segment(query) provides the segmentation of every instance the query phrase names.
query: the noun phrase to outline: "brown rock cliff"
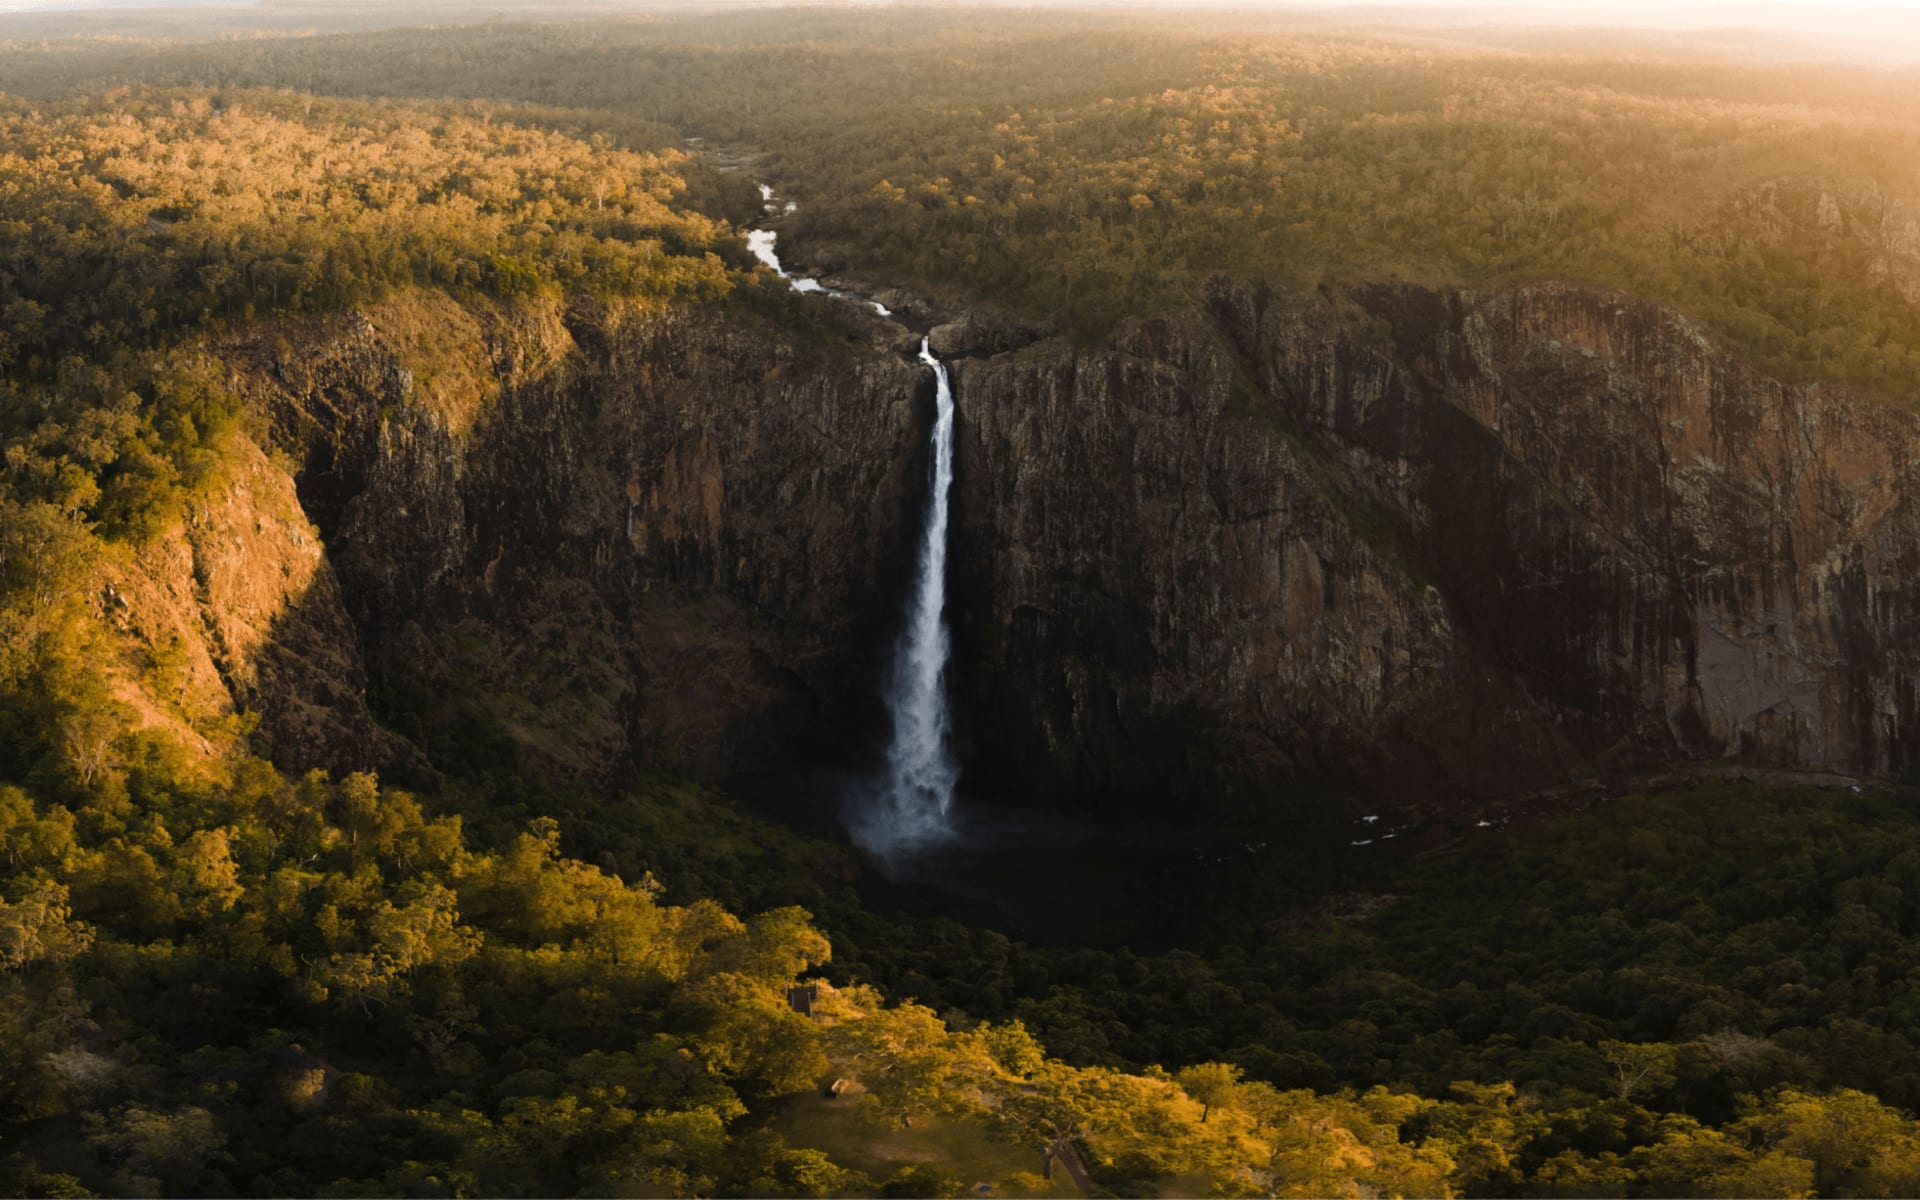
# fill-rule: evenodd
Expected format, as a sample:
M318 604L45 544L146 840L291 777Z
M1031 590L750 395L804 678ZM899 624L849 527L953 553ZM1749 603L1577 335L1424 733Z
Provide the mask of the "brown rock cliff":
M1310 299L1219 279L1208 287L1202 314L1136 325L1098 354L1050 347L959 364L963 663L975 739L1020 747L1003 783L1047 792L1081 786L1147 801L1172 794L1286 797L1305 781L1398 799L1507 795L1606 779L1657 764L1704 759L1878 775L1907 771L1914 755L1915 571L1920 565L1914 458L1919 423L1906 411L1822 388L1788 388L1755 375L1672 313L1592 290L1557 284L1470 295L1384 285Z
M959 730L973 783L1040 802L1269 804L1325 795L1443 803L1609 780L1679 759L1890 775L1910 770L1915 753L1916 420L1903 409L1822 388L1789 388L1755 375L1671 312L1563 284L1464 294L1389 284L1309 297L1221 279L1180 317L1131 325L1100 349L979 337L953 369L959 412L951 601ZM292 766L517 765L599 780L648 764L722 777L871 741L921 490L929 382L891 327L841 313L811 333L738 312L659 312L586 304L477 305L416 292L360 313L245 332L214 347L270 428L279 461L255 453L228 503L203 510L173 557L191 563L209 658Z

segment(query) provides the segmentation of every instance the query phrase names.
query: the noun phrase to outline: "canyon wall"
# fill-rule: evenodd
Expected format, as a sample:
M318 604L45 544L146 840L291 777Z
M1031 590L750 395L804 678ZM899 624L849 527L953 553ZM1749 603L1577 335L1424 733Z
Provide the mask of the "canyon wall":
M1674 314L1591 289L1547 284L1472 295L1388 284L1306 296L1219 278L1186 314L1127 326L1099 348L1021 339L974 320L947 336L959 406L950 611L961 754L975 788L1033 803L1209 808L1286 802L1455 805L1629 778L1675 761L1716 761L1881 776L1908 771L1914 756L1920 518L1913 505L1917 422L1904 408L1759 378ZM900 329L823 300L811 322L724 310L668 312L553 301L498 307L414 292L362 312L241 332L210 346L259 417L248 472L122 592L201 612L192 635L285 765L347 764L430 778L436 769L529 768L602 783L651 767L715 777L858 755L878 739L877 681L899 617L931 396ZM194 596L164 583L178 560L193 564Z
M1080 779L1123 794L1286 796L1306 780L1343 794L1442 803L1628 780L1644 768L1700 759L1884 777L1908 770L1914 755L1920 519L1914 505L1917 420L1905 410L1824 389L1783 387L1741 366L1675 314L1598 291L1550 284L1475 295L1386 284L1308 298L1220 278L1193 315L1135 326L1098 355L1045 346L960 364L961 579L972 581L963 647L976 739L1020 747L1008 786L1072 787Z
M873 647L890 635L911 525L923 370L892 351L886 326L794 333L765 318L551 302L498 307L418 291L361 312L243 332L212 348L260 418L257 436L289 476L324 561L287 567L305 585L283 598L266 637L229 674L235 701L260 713L264 737L282 765L377 768L422 782L439 770L524 770L601 785L648 767L715 777L758 766L777 767L879 722ZM334 629L334 720L317 712L315 660L312 629ZM228 574L291 558L279 539L254 536ZM237 492L203 506L206 522L251 521Z

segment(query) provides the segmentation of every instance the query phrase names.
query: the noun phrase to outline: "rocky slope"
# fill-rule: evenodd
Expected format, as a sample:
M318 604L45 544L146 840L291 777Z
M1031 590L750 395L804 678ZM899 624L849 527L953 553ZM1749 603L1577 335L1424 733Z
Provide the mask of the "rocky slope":
M1451 804L1617 778L1649 766L1696 759L1883 775L1907 771L1914 755L1920 519L1913 506L1917 422L1902 409L1756 377L1671 313L1570 286L1444 294L1393 284L1307 298L1220 279L1185 316L1130 326L1103 348L1079 349L972 319L946 329L960 409L951 584L959 735L974 784L1035 802L1146 806L1354 799ZM213 347L262 418L263 453L127 594L200 615L196 643L287 764L364 765L420 777L450 766L525 765L597 781L661 764L714 777L857 753L871 742L917 500L928 383L897 329L827 302L812 332L736 312L655 313L582 304L487 307L416 292L363 313L242 333ZM164 585L191 561L194 596Z

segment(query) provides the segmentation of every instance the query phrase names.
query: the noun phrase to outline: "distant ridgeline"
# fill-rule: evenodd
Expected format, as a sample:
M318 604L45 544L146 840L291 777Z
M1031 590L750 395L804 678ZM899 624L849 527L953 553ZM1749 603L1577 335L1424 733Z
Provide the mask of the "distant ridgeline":
M801 209L787 240L899 286L958 289L975 300L1098 338L1120 318L1187 304L1197 279L1220 268L1298 285L1390 276L1433 286L1561 277L1602 284L1681 309L1781 379L1829 379L1909 398L1920 370L1920 100L1907 73L1676 56L1672 43L1611 37L1589 52L1571 34L1528 53L1495 31L1402 37L1281 17L1251 31L1202 14L1170 27L1151 18L936 10L913 14L780 12L545 26L503 24L190 46L60 44L0 51L7 89L41 97L109 82L248 83L323 93L464 96L607 110L769 152Z
M891 281L967 289L1093 333L1121 315L1181 301L1195 275L1222 265L1296 281L1376 271L1477 279L1544 271L1589 274L1677 301L1779 365L1890 389L1912 376L1914 102L1836 76L1654 64L1621 79L1608 65L1369 44L1242 39L1011 16L836 13L155 47L123 44L0 51L0 77L25 94L148 79L174 86L0 109L0 1190L22 1195L961 1195L1036 1195L1119 1194L1302 1195L1913 1194L1920 1179L1919 1060L1912 1037L1920 882L1913 796L1714 792L1624 805L1448 862L1367 868L1374 917L1326 906L1283 925L1257 886L1207 955L1035 949L949 922L888 921L860 911L843 850L745 821L711 793L661 777L608 796L442 746L405 790L359 769L278 770L241 703L234 639L270 628L299 589L333 587L284 464L237 393L219 340L409 296L478 314L610 304L748 316L776 330L800 302L757 280L724 218L755 201L634 116L776 149L804 203L800 235ZM622 113L319 98L228 84L364 93L401 89L619 108ZM259 535L308 572L222 591ZM1760 176L1778 153L1795 178Z

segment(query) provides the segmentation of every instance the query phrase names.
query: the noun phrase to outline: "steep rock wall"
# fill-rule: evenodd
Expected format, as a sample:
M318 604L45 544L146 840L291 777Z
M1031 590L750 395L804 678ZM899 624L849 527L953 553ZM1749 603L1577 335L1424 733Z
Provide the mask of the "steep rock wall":
M599 782L639 765L716 774L788 760L874 719L871 649L892 617L896 551L907 535L920 372L902 356L831 329L807 339L750 316L554 303L491 307L418 292L366 311L241 335L218 349L296 467L299 497L326 545L325 585L290 606L290 631L343 615L356 644L334 677L347 687L364 680L375 713L409 750L344 754L353 763L425 775L428 760L445 767L521 767ZM324 735L310 745L276 740L276 754L298 761L348 750ZM298 697L247 695L273 720Z
M1132 325L1098 349L979 337L953 370L959 405L950 610L961 751L974 787L1043 804L1329 807L1329 798L1443 805L1627 778L1684 759L1890 776L1912 768L1915 726L1918 422L1904 410L1821 388L1788 388L1753 374L1672 313L1585 288L1541 285L1477 294L1383 285L1308 297L1217 279L1188 314ZM431 775L430 766L525 766L598 781L650 764L724 777L877 741L877 679L895 628L919 494L929 381L897 329L844 311L812 332L741 314L540 303L493 307L417 292L363 312L242 333L214 348L270 428L277 459L254 453L229 492L164 548L197 582L175 604L206 629L207 663L262 720L282 760Z
M1225 795L1268 801L1331 790L1405 800L1503 796L1611 779L1673 760L1722 760L1872 775L1908 770L1915 732L1916 420L1904 410L1819 388L1786 388L1741 367L1675 314L1584 288L1543 285L1475 295L1386 285L1308 298L1218 279L1195 315L1135 325L1097 353L1044 346L958 365L963 682L974 743L1014 747L1000 785L1038 795L1083 792L1145 801Z

